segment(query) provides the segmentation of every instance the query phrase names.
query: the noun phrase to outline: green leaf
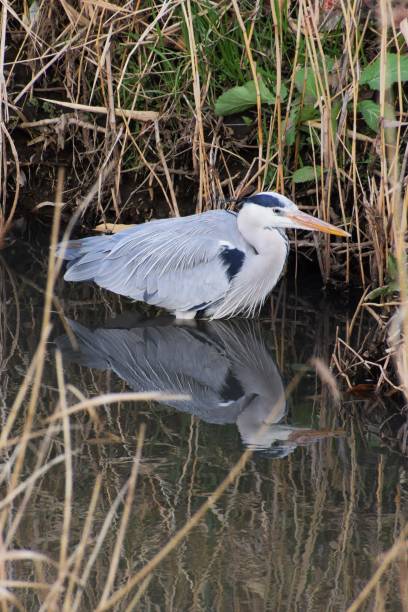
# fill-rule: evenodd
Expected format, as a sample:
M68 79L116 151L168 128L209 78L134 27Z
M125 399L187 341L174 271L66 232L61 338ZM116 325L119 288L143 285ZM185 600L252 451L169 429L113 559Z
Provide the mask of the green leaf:
M364 301L369 301L377 299L379 297L385 296L388 294L389 290L388 284L377 288L367 294Z
M246 109L257 105L255 83L252 79L241 86L233 87L222 94L217 100L215 106L215 113L219 116L226 116L245 111ZM275 101L275 97L264 83L261 77L258 77L259 88L262 103L273 104Z
M293 183L302 183L306 182L313 181L320 176L321 172L321 166L305 166L295 171L292 176Z
M392 281L394 281L398 279L398 264L396 259L395 256L390 253L388 256L387 261L387 266L388 278Z
M357 106L357 110L362 114L364 120L368 127L377 132L379 128L380 110L380 105L376 103L372 100L364 100L359 102Z
M294 145L296 136L296 125L291 124L287 129L285 135L285 141L286 145L290 147Z
M372 291L365 297L365 301L373 300L379 297L388 297L392 295L399 290L398 282L393 281L388 284L377 288Z
M292 146L295 142L297 128L299 115L299 106L293 106L290 112L287 127L285 134L285 141L288 146Z
M317 119L319 116L319 110L315 108L311 105L304 105L301 109L299 116L299 123L305 123L312 120Z
M318 91L317 86L318 81L312 68L310 67L302 67L295 73L295 85L299 92L304 94L305 99L311 101L316 101L322 94L322 92ZM325 57L326 69L328 73L333 70L335 58ZM323 74L324 74L322 65L320 63L319 69L322 76L322 82L324 82Z
M279 93L280 95L281 100L283 101L287 98L288 92L288 90L284 82L281 82L281 85Z
M358 111L361 113L365 122L369 128L378 133L379 128L379 124L381 111L380 105L372 100L364 100L359 102L357 106ZM384 107L384 113L385 119L390 120L390 121L395 120L395 114L393 106L387 103L386 103Z
M400 77L402 83L408 81L408 55L400 55L389 53L386 57L385 84L385 88L388 89L392 84L397 83ZM374 62L363 69L360 80L360 85L368 85L373 90L380 90L380 79L381 57L378 57Z
M319 111L312 106L314 105L305 105L300 108L296 103L290 111L289 120L285 136L286 145L291 146L294 144L297 130L301 127L301 124L319 117Z
M304 94L305 99L315 101L318 97L316 85L315 78L314 74L310 68L303 67L298 70L295 75L295 85L299 92Z
M333 137L336 135L338 127L338 118L341 108L342 104L340 100L337 100L333 102L331 109L331 117L330 117L332 133Z

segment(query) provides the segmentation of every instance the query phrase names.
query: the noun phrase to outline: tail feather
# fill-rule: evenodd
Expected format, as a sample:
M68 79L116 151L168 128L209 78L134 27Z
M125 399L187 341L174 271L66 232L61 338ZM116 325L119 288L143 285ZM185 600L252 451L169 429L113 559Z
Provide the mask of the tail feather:
M100 263L99 261L88 262L83 265L80 259L78 262L74 261L69 263L66 271L64 275L64 280L68 281L77 282L90 280L94 280L95 276L99 273Z
M102 259L112 249L111 236L104 236L88 237L80 240L76 240L61 242L57 248L57 256L62 258L68 261L68 267L63 279L70 281L79 281L92 280L98 273Z

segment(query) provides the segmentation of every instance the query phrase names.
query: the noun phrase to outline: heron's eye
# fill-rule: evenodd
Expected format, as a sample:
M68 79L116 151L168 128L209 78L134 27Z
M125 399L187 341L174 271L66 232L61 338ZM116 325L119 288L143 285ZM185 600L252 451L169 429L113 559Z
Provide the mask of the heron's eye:
M282 210L281 208L274 208L272 209L274 214L281 215L283 211Z

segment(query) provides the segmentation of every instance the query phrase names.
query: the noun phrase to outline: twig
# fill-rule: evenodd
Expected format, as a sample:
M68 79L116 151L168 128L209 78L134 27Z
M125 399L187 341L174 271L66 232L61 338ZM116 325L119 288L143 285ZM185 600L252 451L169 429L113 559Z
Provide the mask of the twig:
M123 117L144 122L147 121L154 121L158 119L160 113L153 111L141 111L115 108L114 111L115 115L119 117ZM58 105L75 110L78 110L91 113L104 114L108 114L110 109L100 106L94 106L76 103L72 103L64 101L55 100L44 98L39 98L46 102Z

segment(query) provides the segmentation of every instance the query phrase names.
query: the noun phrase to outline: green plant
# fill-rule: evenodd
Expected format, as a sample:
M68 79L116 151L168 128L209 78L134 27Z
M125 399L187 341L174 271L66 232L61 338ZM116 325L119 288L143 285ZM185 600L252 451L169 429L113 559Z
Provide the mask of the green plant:
M387 298L393 295L399 291L399 276L398 263L396 258L390 253L387 260L387 268L386 283L382 286L376 288L368 293L365 299L367 301L371 301L375 300L379 298Z

